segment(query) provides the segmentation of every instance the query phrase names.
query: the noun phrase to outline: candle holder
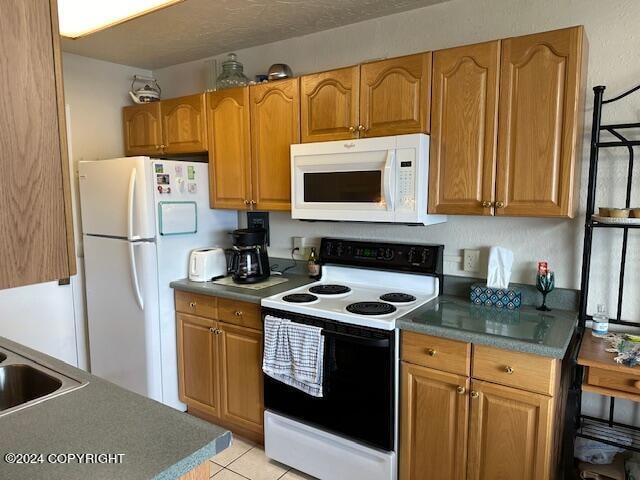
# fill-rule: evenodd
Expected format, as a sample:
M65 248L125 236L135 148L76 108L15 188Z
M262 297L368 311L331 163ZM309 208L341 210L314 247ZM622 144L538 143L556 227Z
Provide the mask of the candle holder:
M537 310L542 311L548 311L552 310L546 305L546 299L548 294L555 289L555 283L554 272L548 272L546 273L537 273L536 286L537 290L541 292L543 296L543 301L541 306L537 307Z

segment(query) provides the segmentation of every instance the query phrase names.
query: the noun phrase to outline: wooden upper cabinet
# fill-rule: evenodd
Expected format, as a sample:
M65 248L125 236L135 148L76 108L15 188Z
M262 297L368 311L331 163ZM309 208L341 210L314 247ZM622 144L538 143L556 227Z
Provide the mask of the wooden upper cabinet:
M191 153L206 152L208 147L207 142L206 112L205 103L205 94L190 95L161 101L162 124L164 153L169 154Z
M7 0L0 2L0 70L3 80L3 88L0 94L0 143L2 147L2 175L0 189L0 289L8 288L66 278L75 273L75 256L71 210L70 187L60 48L56 1L38 1Z
M210 204L211 208L244 209L251 198L251 160L249 98L249 87L243 87L207 93L207 115L209 148Z
M578 145L581 140L582 109L584 104L584 72L583 62L586 58L586 40L582 26L502 40L498 146L498 160L496 192L496 214L532 216L573 216L578 199L574 192L578 178L577 158L579 154Z
M359 97L359 66L355 66L326 72L303 76L300 80L301 98L301 136L302 142L311 142L350 139L357 136Z
M250 87L251 142L253 199L256 208L263 210L291 210L290 145L300 142L299 78L294 78Z
M525 480L546 480L551 478L552 413L553 399L547 396L489 383L472 380L470 433L468 447L468 480L514 479Z
M466 476L466 452L469 404L467 391L469 386L469 377L439 371L402 362L401 448L400 453L400 480L464 480Z
M260 434L263 432L264 402L263 397L262 350L262 332L225 323L220 323L221 359L222 385L221 418Z
M179 387L180 399L184 402L194 406L198 409L213 416L219 416L220 395L218 375L219 351L217 340L218 335L214 333L218 325L216 321L177 312L177 338Z
M363 128L361 136L379 136L429 132L431 61L432 56L430 52L417 54L364 64L360 66L360 124Z
M126 156L151 155L162 153L162 132L161 111L160 102L154 102L150 103L123 107L124 134L125 152Z
M491 215L494 196L498 102L498 82L500 58L500 41L494 41L433 52L433 63L429 191L429 212L441 214L462 214Z

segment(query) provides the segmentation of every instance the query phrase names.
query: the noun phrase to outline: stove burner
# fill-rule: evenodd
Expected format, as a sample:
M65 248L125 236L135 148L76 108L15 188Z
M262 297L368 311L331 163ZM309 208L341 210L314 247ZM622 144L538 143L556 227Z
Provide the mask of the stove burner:
M397 303L406 303L415 301L416 297L412 295L398 292L394 292L392 293L388 293L380 296L380 300L388 302Z
M332 284L326 284L322 285L317 285L309 288L309 292L317 294L326 295L333 295L344 294L350 292L351 288L342 285Z
M281 299L287 302L294 303L307 303L312 302L318 299L318 297L314 295L305 293L300 293L296 294L292 294L286 295Z
M382 315L391 313L396 311L396 307L388 303L380 302L358 302L350 304L345 308L350 312L356 314L367 315Z

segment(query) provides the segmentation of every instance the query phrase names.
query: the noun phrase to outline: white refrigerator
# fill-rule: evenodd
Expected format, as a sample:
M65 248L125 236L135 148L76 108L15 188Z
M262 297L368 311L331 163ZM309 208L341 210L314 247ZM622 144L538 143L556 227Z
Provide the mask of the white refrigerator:
M175 307L171 281L187 276L189 252L195 248L214 246L226 247L231 245L230 231L237 228L237 212L209 209L208 165L204 163L165 160L146 157L128 157L108 160L79 162L79 175L84 252L90 360L92 373L128 389L183 411L187 408L178 398Z

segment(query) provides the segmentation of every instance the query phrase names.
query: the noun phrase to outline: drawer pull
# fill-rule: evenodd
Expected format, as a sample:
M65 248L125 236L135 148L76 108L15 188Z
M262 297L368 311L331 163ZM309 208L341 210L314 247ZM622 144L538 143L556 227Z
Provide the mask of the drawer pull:
M430 356L434 357L436 355L437 351L435 349L429 348L427 350L427 354Z
M212 327L209 328L210 333L216 333L216 329Z
M470 396L475 399L479 397L479 393L476 391L471 391Z
M508 374L513 374L514 370L511 366L505 366L504 371Z
M243 314L243 312L241 311L235 311L234 314L236 316L242 316Z
M196 304L197 306L196 302L190 302L189 307L190 305L191 310L192 309L196 308Z
M466 388L462 386L458 386L456 389L456 391L457 393L462 395L463 394L466 392Z

